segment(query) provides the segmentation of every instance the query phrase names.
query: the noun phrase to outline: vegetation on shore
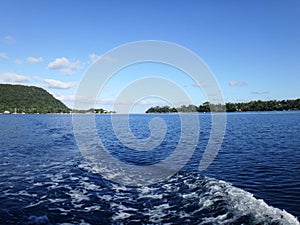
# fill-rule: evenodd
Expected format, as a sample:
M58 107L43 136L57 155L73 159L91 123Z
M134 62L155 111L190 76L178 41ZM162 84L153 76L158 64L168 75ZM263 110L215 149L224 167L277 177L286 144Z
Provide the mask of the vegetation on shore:
M101 108L97 109L79 110L74 109L72 110L45 90L39 87L31 86L18 85L4 84L0 84L0 113L8 112L9 113L66 113L116 113L113 111L109 111ZM234 112L257 111L273 111L296 110L300 110L300 98L293 100L288 100L252 101L244 103L226 103L225 105L217 104L212 104L208 102L204 102L203 104L198 106L194 105L183 105L177 108L168 106L157 106L149 108L145 113L165 113L188 112L200 112L221 111Z
M226 103L225 105L217 104L212 104L208 102L203 103L203 104L198 106L194 105L189 105L187 106L183 105L179 107L159 106L152 107L147 110L146 113L164 113L187 112L208 112L212 111L216 112L220 111L233 112L258 111L275 111L296 110L300 110L300 98L295 100L284 100L276 101L278 100L263 101L259 100L257 101L252 101L244 103Z
M80 110L74 109L69 109L68 107L45 90L39 87L31 86L18 85L4 84L0 84L0 113L21 113L32 114L37 113L41 114L50 113L98 113L103 114L110 113L114 113L116 112L106 110L101 108L97 109Z
M109 114L116 113L115 111L111 111L103 109L104 108L98 108L96 109L92 108L87 110L82 110L74 109L70 112L73 113L82 113L89 114L93 113L100 114Z
M68 107L45 90L41 88L33 86L16 85L6 84L0 84L0 113L6 112L15 113L68 113L71 111Z

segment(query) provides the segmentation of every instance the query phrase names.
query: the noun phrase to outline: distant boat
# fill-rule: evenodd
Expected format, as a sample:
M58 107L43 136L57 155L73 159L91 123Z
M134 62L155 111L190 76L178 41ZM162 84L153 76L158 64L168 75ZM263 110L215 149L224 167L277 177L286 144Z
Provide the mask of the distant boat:
M10 111L6 110L5 109L4 114L10 114Z

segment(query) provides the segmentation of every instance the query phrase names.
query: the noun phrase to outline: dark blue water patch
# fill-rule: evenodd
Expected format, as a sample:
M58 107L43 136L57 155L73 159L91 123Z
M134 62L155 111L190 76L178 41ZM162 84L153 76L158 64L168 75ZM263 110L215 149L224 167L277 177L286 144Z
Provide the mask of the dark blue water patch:
M141 151L138 149L132 149L124 145L119 139L116 135L111 121L112 117L110 116L95 116L96 124L99 136L107 151L115 157L116 159L126 163L134 165L143 166L152 165L160 162L171 155L174 150L180 139L181 131L181 126L180 119L178 115L166 115L162 114L158 115L140 115L129 115L128 121L129 127L133 135L138 139L146 139L150 137L151 133L149 128L149 124L152 119L156 117L163 119L166 124L167 128L167 132L162 142L157 147L147 151ZM124 116L120 116L120 120L127 119L127 115L122 115Z

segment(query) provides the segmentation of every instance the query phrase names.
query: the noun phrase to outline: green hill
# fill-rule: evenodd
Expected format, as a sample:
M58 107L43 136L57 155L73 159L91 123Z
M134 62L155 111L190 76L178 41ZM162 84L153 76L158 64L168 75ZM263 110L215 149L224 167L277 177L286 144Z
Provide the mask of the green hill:
M45 90L41 88L33 86L14 85L6 84L0 84L0 113L7 111L20 113L24 112L25 113L53 113L70 112L70 109L60 101L52 96L52 95Z

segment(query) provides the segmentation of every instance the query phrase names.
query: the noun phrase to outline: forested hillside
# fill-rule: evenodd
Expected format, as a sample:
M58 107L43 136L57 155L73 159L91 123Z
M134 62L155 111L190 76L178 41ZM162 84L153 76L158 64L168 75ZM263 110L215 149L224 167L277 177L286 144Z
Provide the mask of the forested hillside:
M8 84L0 84L0 113L7 111L21 113L59 113L63 112L66 113L70 111L70 109L60 101L55 98L49 93L45 90L41 88L33 86L14 85Z

